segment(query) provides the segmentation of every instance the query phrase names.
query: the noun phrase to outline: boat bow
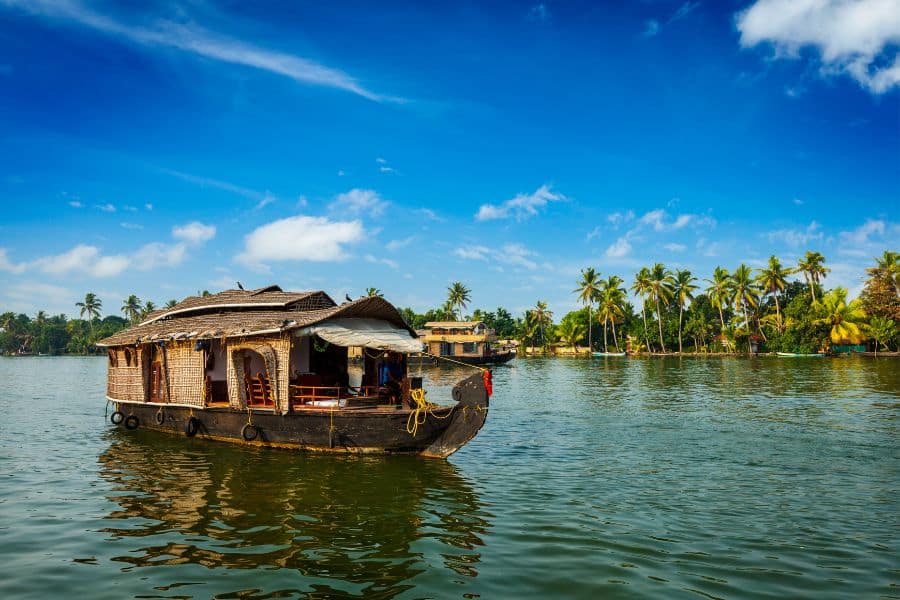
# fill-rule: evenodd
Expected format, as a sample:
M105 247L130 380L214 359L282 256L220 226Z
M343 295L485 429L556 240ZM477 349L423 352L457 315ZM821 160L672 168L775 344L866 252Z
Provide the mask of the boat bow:
M484 371L475 374L461 381L453 388L452 395L457 402L450 416L451 421L435 441L422 452L422 456L445 458L452 454L469 441L474 438L485 422L489 406L489 395L488 386L491 379L490 371Z

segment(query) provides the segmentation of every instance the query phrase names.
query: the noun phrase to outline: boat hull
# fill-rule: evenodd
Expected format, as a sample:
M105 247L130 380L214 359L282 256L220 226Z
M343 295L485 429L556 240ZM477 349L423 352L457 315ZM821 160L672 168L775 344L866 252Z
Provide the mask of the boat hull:
M387 407L356 409L302 409L282 415L269 411L246 411L227 407L195 408L179 405L123 402L110 398L123 417L120 427L131 429L147 429L201 440L222 441L249 445L301 450L353 453L415 453L431 457L447 457L475 436L486 420L489 400L480 372L457 384L452 391L456 405L435 407L420 411Z

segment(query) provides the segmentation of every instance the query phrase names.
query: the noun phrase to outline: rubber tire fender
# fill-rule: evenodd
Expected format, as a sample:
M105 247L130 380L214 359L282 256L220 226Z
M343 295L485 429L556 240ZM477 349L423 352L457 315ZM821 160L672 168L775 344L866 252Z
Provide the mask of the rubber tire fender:
M126 429L133 430L137 429L139 426L139 420L137 416L132 414L126 417L124 421L124 426L125 424Z
M155 421L157 425L163 425L165 421L165 416L164 414L161 410L156 413L155 414Z
M116 410L111 414L110 419L113 424L119 425L125 420L125 416L123 412Z
M200 420L193 416L188 419L186 426L186 433L187 437L194 437L198 433L200 426Z
M253 441L258 437L259 433L259 429L257 426L247 423L242 427L241 434L242 438L246 441Z

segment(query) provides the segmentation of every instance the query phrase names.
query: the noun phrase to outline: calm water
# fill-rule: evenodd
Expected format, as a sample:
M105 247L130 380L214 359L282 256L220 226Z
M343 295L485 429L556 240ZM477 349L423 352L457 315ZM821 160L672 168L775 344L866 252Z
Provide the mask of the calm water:
M474 441L446 461L404 457L374 458L324 456L250 449L112 428L104 416L105 360L72 358L0 359L0 597L181 598L585 598L628 597L815 598L900 598L900 361L887 359L671 359L519 360L495 370L495 397L486 427ZM432 385L445 386L463 372L438 369L425 371Z

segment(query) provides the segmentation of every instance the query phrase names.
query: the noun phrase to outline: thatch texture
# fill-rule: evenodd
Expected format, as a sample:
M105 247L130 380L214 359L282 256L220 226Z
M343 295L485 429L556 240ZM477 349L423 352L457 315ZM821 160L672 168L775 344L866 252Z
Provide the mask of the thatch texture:
M246 337L283 332L320 322L333 317L355 317L381 319L415 333L408 327L395 307L381 297L368 297L325 309L304 310L289 308L278 310L223 310L217 313L188 316L173 316L151 322L146 321L100 341L96 345L108 347L139 344L151 342Z
M250 350L260 355L264 360L266 367L266 371L263 375L269 378L272 394L277 412L284 413L288 411L289 403L288 393L289 385L289 363L291 340L289 336L273 336L242 343L229 345L227 368L227 377L230 403L233 408L246 409L248 401L246 394L246 383L242 367L238 360L241 352L245 350Z
M166 345L164 350L165 356L163 379L163 391L168 402L198 406L204 406L204 386L205 374L203 352L194 351L192 342L179 342Z
M110 363L107 387L107 395L112 398L124 400L141 402L145 400L144 383L144 374L143 353L138 349L127 349L132 355L132 364L128 366L125 356L126 349L119 349L111 350L115 357L115 367Z

